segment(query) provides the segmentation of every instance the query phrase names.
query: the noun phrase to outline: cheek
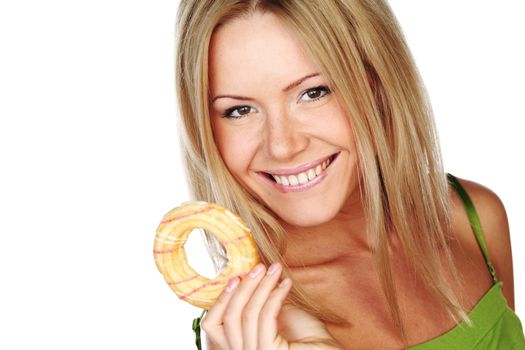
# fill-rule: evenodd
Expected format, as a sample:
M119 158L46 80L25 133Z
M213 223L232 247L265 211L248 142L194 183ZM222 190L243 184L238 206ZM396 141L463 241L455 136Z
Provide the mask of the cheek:
M323 111L323 118L319 118L314 128L320 133L325 136L324 138L328 139L330 143L332 143L347 149L355 149L355 141L353 128L350 120L343 109L337 104L335 104Z
M242 175L248 169L251 158L249 144L241 132L239 132L233 128L222 125L218 122L213 124L213 130L215 142L219 151L220 155L229 171L235 176Z

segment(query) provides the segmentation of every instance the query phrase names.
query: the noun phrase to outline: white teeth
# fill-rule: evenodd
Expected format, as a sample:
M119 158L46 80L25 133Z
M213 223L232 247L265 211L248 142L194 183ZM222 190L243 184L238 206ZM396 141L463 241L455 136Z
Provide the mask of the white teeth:
M316 174L314 169L309 169L307 173L308 179L309 180L311 181L312 180L316 177Z
M301 184L306 184L309 180L307 174L303 172L298 175L298 182Z
M284 186L293 186L302 185L306 184L314 179L324 170L330 165L331 161L330 159L323 161L320 165L319 163L315 168L311 168L306 171L299 173L300 174L286 176L272 175L272 176L277 183Z

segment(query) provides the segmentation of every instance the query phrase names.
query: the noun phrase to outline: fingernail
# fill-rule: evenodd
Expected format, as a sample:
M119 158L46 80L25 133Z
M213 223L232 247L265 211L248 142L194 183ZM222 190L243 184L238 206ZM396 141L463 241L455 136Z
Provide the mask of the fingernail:
M267 275L271 275L275 273L276 271L280 269L280 265L279 263L275 263L273 264L269 267L269 268L267 272Z
M258 264L249 274L250 279L251 278L254 278L259 275L262 270L263 270L263 266L262 264Z
M288 286L291 282L290 278L285 278L279 285L279 287L282 287L280 288Z
M230 280L225 288L226 292L231 293L236 287L239 283L239 279L237 278L233 278L235 279Z

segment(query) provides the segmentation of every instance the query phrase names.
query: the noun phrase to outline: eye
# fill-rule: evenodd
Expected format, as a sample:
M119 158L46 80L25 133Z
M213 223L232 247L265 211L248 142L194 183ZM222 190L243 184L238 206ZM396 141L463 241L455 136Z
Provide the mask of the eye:
M243 105L245 106L236 106L228 109L223 113L223 117L227 118L231 118L235 119L244 117L250 113L255 113L258 111L254 108L249 106Z
M307 90L302 93L300 99L301 101L310 102L315 101L321 98L330 93L330 89L328 87L324 86L318 86L320 87L315 87Z

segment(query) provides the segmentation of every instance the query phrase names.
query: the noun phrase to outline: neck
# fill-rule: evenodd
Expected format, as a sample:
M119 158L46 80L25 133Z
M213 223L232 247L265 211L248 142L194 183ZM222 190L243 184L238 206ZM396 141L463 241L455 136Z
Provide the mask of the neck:
M287 247L284 257L290 267L300 266L302 267L325 264L347 257L365 254L370 254L371 251L367 235L367 222L362 200L350 198L338 214L330 220L320 225L309 227L303 227L293 226L286 223L282 223L287 233Z

